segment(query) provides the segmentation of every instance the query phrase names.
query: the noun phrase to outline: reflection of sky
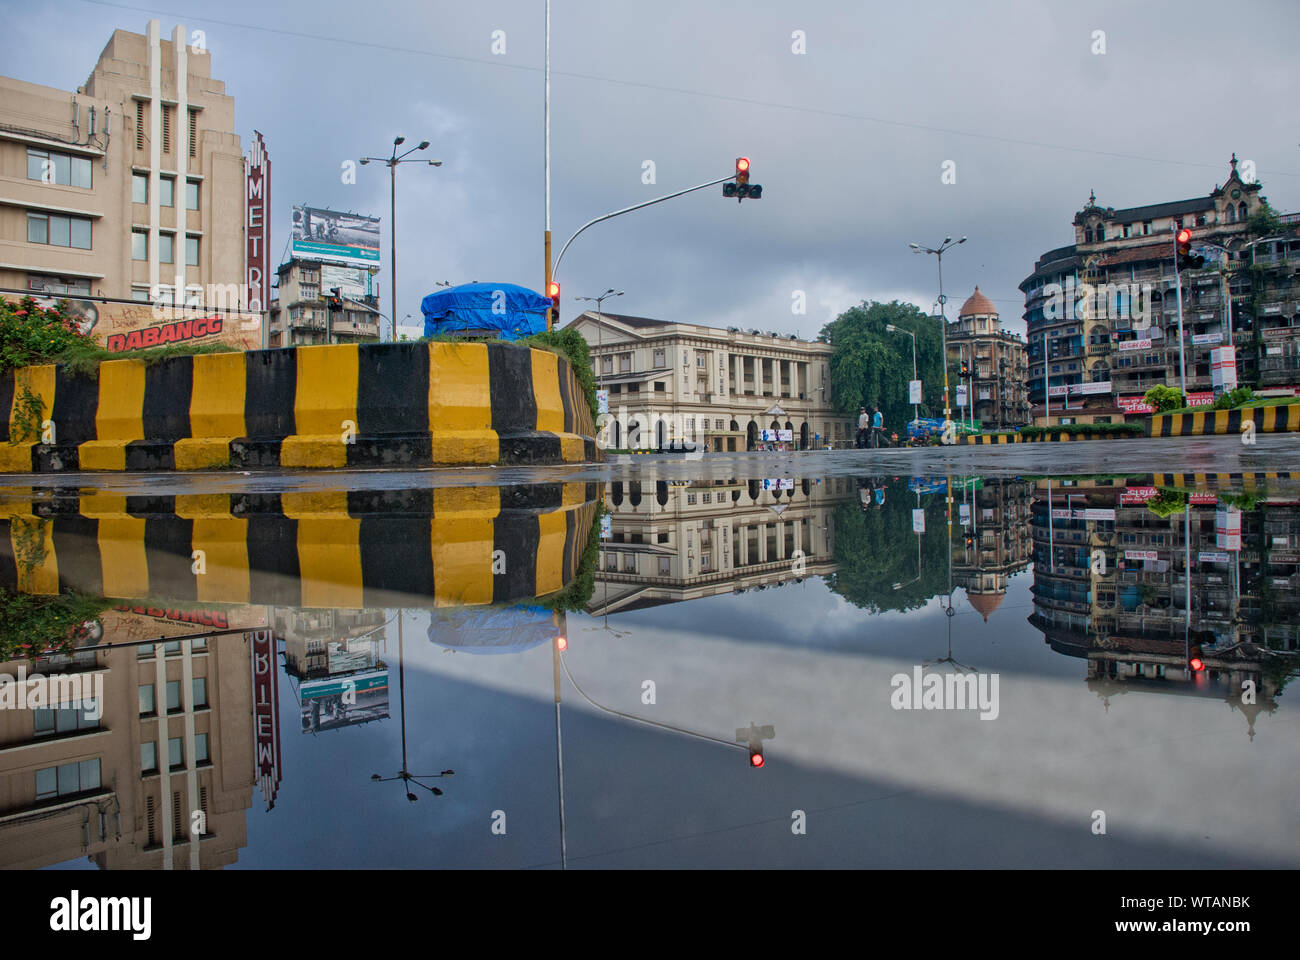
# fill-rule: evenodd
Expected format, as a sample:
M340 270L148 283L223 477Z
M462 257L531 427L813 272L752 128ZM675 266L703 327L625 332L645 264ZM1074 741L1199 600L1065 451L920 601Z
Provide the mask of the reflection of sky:
M1300 833L1288 775L1297 760L1293 717L1284 709L1260 718L1255 742L1247 742L1245 719L1218 700L1134 693L1112 697L1109 713L1084 683L1085 663L1053 653L1029 624L1028 573L1013 579L1008 598L987 624L958 597L951 655L960 662L1000 674L1000 719L983 722L973 713L891 710L889 677L949 652L943 615L935 603L918 613L865 618L815 580L775 590L724 596L612 616L607 634L600 619L570 615L567 663L586 693L605 706L726 738L751 721L776 725L764 771L749 771L744 752L598 714L564 682L565 791L570 863L574 866L1233 866L1300 863ZM409 768L415 774L455 768L440 799L420 790L413 805L398 783L371 784L371 772L391 776L401 764L398 716L359 728L314 736L286 736L280 801L268 815L256 801L248 814L249 844L240 854L241 866L527 867L559 864L551 651L546 645L511 656L483 658L445 651L425 641L428 612L412 611L405 618ZM788 826L796 808L809 814L809 833L795 838ZM1092 811L1106 811L1108 836L1091 834ZM506 837L489 832L494 810L506 811ZM655 681L656 704L641 703L644 680ZM281 719L291 731L297 706L288 696ZM383 655L396 665L395 630Z

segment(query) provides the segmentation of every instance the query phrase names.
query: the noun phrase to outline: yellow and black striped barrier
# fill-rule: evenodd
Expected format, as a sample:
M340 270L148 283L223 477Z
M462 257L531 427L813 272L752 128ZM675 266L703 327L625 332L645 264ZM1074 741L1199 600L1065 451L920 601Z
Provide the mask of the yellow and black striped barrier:
M1026 436L1020 433L1013 434L979 435L968 434L958 435L958 443L981 445L1044 442L1062 442L1119 439L1140 436L1142 434L1130 434L1101 432L1072 434L1068 433L1055 433Z
M1233 473L1158 473L1149 475L1153 486L1166 487L1176 487L1186 489L1227 488L1251 491L1267 485L1268 480L1291 480L1300 478L1300 475L1290 472L1237 472Z
M0 409L9 413L0 423L0 472L46 472L66 470L173 470L571 463L598 460L593 417L569 361L549 351L502 343L453 343L437 342L314 346L236 353L174 357L151 365L128 359L100 363L97 378L78 377L61 367L46 365L0 371Z
M1253 422L1255 432L1300 432L1300 402L1284 405L1227 410L1208 410L1176 414L1155 414L1150 419L1150 436L1157 437L1226 434L1239 434L1246 422Z
M264 604L324 608L360 608L415 605L458 606L513 602L559 591L576 576L594 522L600 491L596 483L552 483L507 487L222 494L135 497L91 492L68 498L33 497L31 488L0 488L0 587L16 592L51 595L67 589L110 598L177 602Z

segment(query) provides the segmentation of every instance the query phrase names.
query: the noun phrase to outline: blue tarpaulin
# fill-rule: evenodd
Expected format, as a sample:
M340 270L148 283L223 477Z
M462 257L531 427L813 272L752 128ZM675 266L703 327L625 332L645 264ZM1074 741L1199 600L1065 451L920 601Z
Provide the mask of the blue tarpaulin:
M550 641L557 635L558 628L551 610L526 604L507 607L493 606L437 608L431 612L428 640L447 649L476 654L502 654L517 653Z
M509 341L546 331L546 312L551 306L551 301L536 291L509 283L471 283L443 289L428 295L420 302L425 321L424 336L471 331L490 331Z

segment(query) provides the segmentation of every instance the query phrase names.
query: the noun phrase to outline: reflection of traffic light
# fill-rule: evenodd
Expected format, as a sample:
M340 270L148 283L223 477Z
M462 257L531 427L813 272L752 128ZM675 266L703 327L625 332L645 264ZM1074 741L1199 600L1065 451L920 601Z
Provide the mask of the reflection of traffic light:
M757 184L750 184L750 161L744 157L736 159L736 170L734 180L723 184L723 197L734 197L741 201L745 198L758 199L762 197L762 186Z
M1202 672L1206 669L1203 657L1202 646L1198 643L1189 644L1188 655L1188 667L1194 673Z
M773 725L758 726L751 722L748 728L736 728L736 741L746 743L748 748L750 765L752 769L762 768L765 764L765 759L763 751L763 740L775 738L775 730Z
M1191 255L1191 230L1183 228L1176 233L1176 265L1178 270L1199 269L1203 266L1206 258L1202 255Z
M563 636L558 636L556 639L556 643L557 649L561 652L566 651L568 643L566 638Z
M549 310L548 327L559 324L560 314L559 309L561 293L559 283L553 280L548 283L547 290L547 295L550 299L552 304Z

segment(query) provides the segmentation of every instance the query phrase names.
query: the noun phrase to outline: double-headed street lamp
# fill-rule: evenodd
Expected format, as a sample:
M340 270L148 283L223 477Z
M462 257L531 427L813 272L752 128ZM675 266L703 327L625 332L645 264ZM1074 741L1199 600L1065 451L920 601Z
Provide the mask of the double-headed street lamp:
M948 368L946 349L946 318L944 314L944 305L946 301L942 288L942 269L941 262L942 254L952 247L965 242L968 237L964 236L955 242L949 235L937 249L926 247L916 243L908 244L914 253L923 253L936 255L938 265L939 293L938 302L942 336L942 358L944 373L944 403L945 425L950 419Z
M886 324L886 330L890 332L900 332L905 334L912 338L913 374L913 381L917 381L917 367L915 334L910 331L900 328L893 324ZM914 403L914 421L919 423L919 405Z
M593 302L597 304L596 310L598 333L598 357L601 349L603 329L601 321L601 306L606 299L624 295L624 291L616 291L612 287L597 297L576 297L575 300L585 302ZM601 385L602 377L601 370L596 371L597 385Z
M425 140L399 156L395 150L405 142L403 135L394 138L392 152L389 158L373 157L364 157L360 159L360 164L365 165L373 161L385 164L390 168L391 181L390 208L391 240L391 285L392 303L390 313L394 319L397 315L397 259L395 205L395 175L398 164L405 162L425 162L418 159L406 159L410 154L427 149L431 143ZM442 160L427 160L427 166L441 166ZM392 338L396 338L394 321L393 325Z

